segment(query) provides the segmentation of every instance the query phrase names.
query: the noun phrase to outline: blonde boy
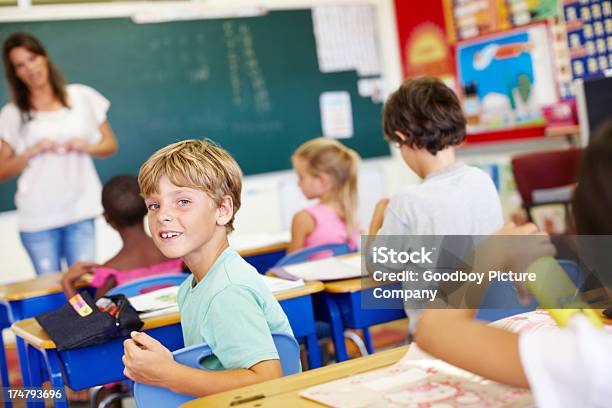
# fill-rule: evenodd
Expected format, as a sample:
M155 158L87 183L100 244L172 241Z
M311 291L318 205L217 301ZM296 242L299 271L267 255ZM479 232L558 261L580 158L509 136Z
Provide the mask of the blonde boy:
M204 360L202 366L212 371L193 369L175 362L170 351L153 338L144 333L132 332L132 339L125 341L124 348L125 375L136 382L165 387L177 393L203 396L282 376L282 371L270 332L292 333L288 320L279 304L260 278L256 270L229 247L227 236L233 229L234 216L240 206L241 182L241 171L235 160L224 150L208 140L187 140L170 145L154 153L140 168L139 184L148 209L148 223L154 242L165 256L172 258L182 257L192 273L180 287L178 297L185 347L206 342L211 348L214 355Z

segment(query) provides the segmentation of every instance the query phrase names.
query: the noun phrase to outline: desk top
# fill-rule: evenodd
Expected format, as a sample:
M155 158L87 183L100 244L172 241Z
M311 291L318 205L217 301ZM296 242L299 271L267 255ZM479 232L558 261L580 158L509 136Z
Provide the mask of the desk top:
M40 296L49 295L62 292L61 279L62 273L53 273L35 277L30 279L4 285L0 285L0 298L9 301L15 301L27 299ZM274 252L286 249L288 245L287 243L277 243L255 248L239 251L239 254L244 257ZM83 287L88 285L88 281L77 282L77 287Z
M182 406L186 408L207 407L229 407L232 402L251 398L260 397L250 402L241 403L236 407L243 408L265 406L321 406L316 403L299 397L298 393L303 389L360 373L384 367L398 362L408 350L408 346L376 353L368 356L339 363L293 375L217 394L191 401Z
M255 248L240 250L239 253L242 257L247 257L259 255L285 250L289 247L287 241L282 243L277 243Z
M39 349L52 349L56 347L54 342L51 340L46 332L33 317L14 323L11 327L14 333L18 336L22 338L28 343ZM297 288L281 292L275 293L275 297L280 301L304 296L323 291L324 287L321 282L307 282L304 287ZM142 330L146 330L168 325L180 323L180 315L176 313L166 315L153 317L145 320Z
M62 288L61 283L62 273L53 273L40 276L26 280L0 286L0 298L9 301L14 301L27 299L39 296L47 295L62 292ZM77 287L83 287L88 285L88 280L77 282Z

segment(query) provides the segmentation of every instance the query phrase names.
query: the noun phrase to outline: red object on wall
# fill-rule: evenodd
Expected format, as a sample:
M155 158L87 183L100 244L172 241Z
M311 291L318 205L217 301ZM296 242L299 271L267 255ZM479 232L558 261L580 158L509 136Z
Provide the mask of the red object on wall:
M445 19L442 0L395 0L395 7L402 67L404 77L411 77L424 75L440 77L455 75L454 53L451 49L446 32Z

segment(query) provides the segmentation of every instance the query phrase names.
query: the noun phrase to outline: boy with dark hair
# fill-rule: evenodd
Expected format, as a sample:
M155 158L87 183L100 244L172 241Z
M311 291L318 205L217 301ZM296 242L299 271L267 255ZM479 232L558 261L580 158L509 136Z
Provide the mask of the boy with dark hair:
M104 186L102 192L102 203L104 210L103 216L109 225L118 232L124 245L117 254L102 265L91 262L76 262L62 277L62 284L65 295L69 299L77 294L75 284L85 273L93 273L93 279L89 284L97 288L96 297L104 295L107 291L116 286L137 279L157 274L182 272L182 260L171 260L165 257L155 245L153 241L146 233L144 227L144 220L147 210L144 200L141 196L137 178L130 175L119 175L110 179Z
M382 200L376 206L370 227L369 235L378 235L374 241L377 246L392 246L398 242L389 236L405 236L407 241L414 235L417 242L422 243L417 236L468 235L489 235L502 227L503 219L500 201L494 185L490 177L480 169L456 162L455 147L464 141L466 133L466 121L459 101L454 92L438 79L423 77L405 81L388 99L384 108L384 126L385 138L396 146L407 165L422 179L422 183L408 186L391 198ZM409 319L409 331L414 332L419 315L418 301L404 305ZM424 283L413 283L414 288Z
M464 141L466 133L466 121L459 101L453 91L437 79L423 77L405 81L388 99L384 108L384 126L385 138L396 146L407 165L424 181L420 184L412 185L397 194L390 200L382 200L376 207L369 234L392 235L488 235L502 226L503 220L500 201L493 183L489 176L478 168L456 162L455 147Z

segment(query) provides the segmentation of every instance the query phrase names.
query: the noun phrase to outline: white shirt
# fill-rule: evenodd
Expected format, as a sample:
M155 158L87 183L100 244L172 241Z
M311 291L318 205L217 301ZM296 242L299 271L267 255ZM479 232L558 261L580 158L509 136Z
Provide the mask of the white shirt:
M33 157L18 178L15 204L17 208L20 230L26 232L40 231L62 226L97 216L102 212L101 201L101 184L91 157L87 154L73 152L65 153L47 152ZM12 147L16 154L20 154L45 137L61 144L72 138L79 138L90 144L96 144L102 139L98 127L105 121L110 102L94 89L84 85L74 84L67 86L68 107L48 112L32 112L32 120L23 123L19 109L12 103L6 104L0 112L0 137Z
M499 229L503 224L503 217L500 200L492 180L485 172L475 167L458 163L427 176L423 183L410 186L393 196L385 211L383 224L375 241L376 245L397 248L400 243L407 249L410 245L410 237L415 236L412 242L417 247L438 241L438 248L444 235L489 235ZM421 311L426 301L408 301L403 304L409 320L409 332L414 333ZM416 283L403 283L404 289L435 289L437 285L420 281ZM465 255L463 250L469 248L451 248L459 252L455 255L461 260ZM418 236L436 236L427 238ZM404 236L398 240L397 236Z
M570 322L567 328L559 330L544 330L522 333L519 338L519 346L521 362L538 407L543 408L570 407L610 407L612 403L612 333L597 329L583 316L576 316Z
M475 167L457 164L425 177L423 183L409 186L392 198L385 212L383 225L377 235L488 235L494 232L504 224L500 200L492 180L485 172Z

